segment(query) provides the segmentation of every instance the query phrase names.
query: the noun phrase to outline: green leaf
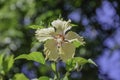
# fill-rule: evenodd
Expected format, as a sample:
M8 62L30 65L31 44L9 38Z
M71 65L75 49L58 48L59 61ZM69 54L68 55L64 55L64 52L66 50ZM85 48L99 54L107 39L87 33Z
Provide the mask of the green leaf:
M88 58L88 62L95 65L96 67L97 65L93 60L89 59Z
M18 73L14 75L13 80L29 80L25 75L21 73Z
M3 62L3 57L5 56L3 54L0 54L0 65L2 65ZM0 67L2 67L0 66Z
M80 67L81 66L87 63L90 63L95 65L95 63L90 59L87 60L87 59L80 57L74 57L74 58L67 60L66 64L66 68L69 72L70 71Z
M56 67L55 63L51 63L51 66L54 71L56 71Z
M4 54L0 54L0 74L3 74L4 76L5 73L3 69L3 62ZM1 78L0 77L0 79L1 79Z
M66 76L62 79L65 80L69 80L67 76Z
M72 42L75 47L79 47L81 44L81 42L76 39L72 41Z
M70 26L74 27L79 25L71 23Z
M38 79L39 80L50 80L49 77L43 76Z
M45 64L45 60L42 54L43 53L37 52L33 52L29 54L23 54L15 58L15 60L18 59L25 59L35 61L42 64Z
M9 69L13 66L14 60L14 56L12 54L11 56L7 58L8 64L8 70L11 70Z
M11 56L7 56L4 61L3 66L5 67L3 67L5 72L7 72L12 68L14 61L14 56L12 54Z
M28 27L34 29L40 29L45 27L38 25L32 25Z

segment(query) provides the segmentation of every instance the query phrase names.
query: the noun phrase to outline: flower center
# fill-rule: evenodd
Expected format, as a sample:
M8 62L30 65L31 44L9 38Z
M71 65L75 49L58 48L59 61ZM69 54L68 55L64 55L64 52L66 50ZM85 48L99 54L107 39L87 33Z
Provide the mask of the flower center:
M64 41L64 36L60 34L59 34L56 36L55 37L57 44L57 46L60 47L61 46L63 41Z

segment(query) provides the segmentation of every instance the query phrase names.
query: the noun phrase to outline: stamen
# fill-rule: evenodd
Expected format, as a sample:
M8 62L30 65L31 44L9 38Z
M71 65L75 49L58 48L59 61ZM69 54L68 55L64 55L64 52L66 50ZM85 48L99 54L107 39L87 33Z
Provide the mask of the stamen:
M62 46L62 44L64 41L64 36L60 34L59 33L56 37L55 35L55 39L57 43L57 46L58 48Z

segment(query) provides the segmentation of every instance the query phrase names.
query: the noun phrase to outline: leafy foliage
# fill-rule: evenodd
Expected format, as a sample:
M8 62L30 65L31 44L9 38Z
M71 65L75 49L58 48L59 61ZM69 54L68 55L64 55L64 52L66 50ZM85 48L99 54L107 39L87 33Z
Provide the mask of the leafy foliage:
M23 54L15 58L15 60L20 59L25 59L35 61L42 64L45 64L45 60L42 54L43 53L37 52L33 52L31 53L27 55L28 54Z
M25 75L21 73L18 73L14 75L13 80L22 80L20 79L25 80L29 80Z
M66 63L66 67L67 71L71 71L72 70L77 69L81 66L82 66L87 63L90 63L96 65L91 59L88 59L88 60L84 58L80 57L75 57L71 59L69 59Z
M49 77L43 76L38 79L39 80L50 80Z
M72 42L75 47L78 47L84 44L81 42L76 39L77 40L72 41Z
M65 80L69 80L68 77L69 76L66 76L62 79Z
M9 56L5 56L4 54L0 54L0 74L4 75L9 72L9 71L12 67L14 62L14 56L13 55Z
M12 54L11 56L7 56L4 60L3 64L4 68L4 71L7 72L12 68L14 61L14 56Z
M31 25L30 28L34 29L38 29L45 28L43 26L35 25Z

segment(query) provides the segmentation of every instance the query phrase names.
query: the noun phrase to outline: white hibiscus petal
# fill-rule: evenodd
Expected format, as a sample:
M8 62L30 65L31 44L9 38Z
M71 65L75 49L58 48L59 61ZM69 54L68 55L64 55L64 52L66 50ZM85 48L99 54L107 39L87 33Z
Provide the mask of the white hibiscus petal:
M69 59L74 57L75 52L75 48L73 44L69 43L63 43L62 48L61 46L61 50L62 54L60 54L60 58L65 62Z
M65 35L65 39L66 39L70 42L75 42L75 45L77 42L78 45L79 42L79 45L76 46L78 47L80 45L84 45L85 43L83 39L83 37L79 36L77 33L70 31Z
M53 37L51 36L53 36L55 32L54 28L50 27L51 28L40 29L36 30L36 32L35 33L37 34L35 34L37 39L38 41L39 39L39 42L45 41L49 39L53 39Z
M57 48L56 41L52 39L51 40L47 40L44 45L44 53L49 60L51 60L56 61L59 57L59 56Z
M58 19L56 20L55 20L51 23L53 27L57 27L56 28L61 26L62 23L63 25L63 21L59 19Z
M51 23L53 27L57 28L56 29L56 33L63 34L65 34L66 31L70 29L71 29L70 23L71 21L70 20L66 21L65 21L58 19L56 20L55 20Z
M64 26L63 27L64 33L72 28L70 25L71 20L67 20L69 21L64 21Z

